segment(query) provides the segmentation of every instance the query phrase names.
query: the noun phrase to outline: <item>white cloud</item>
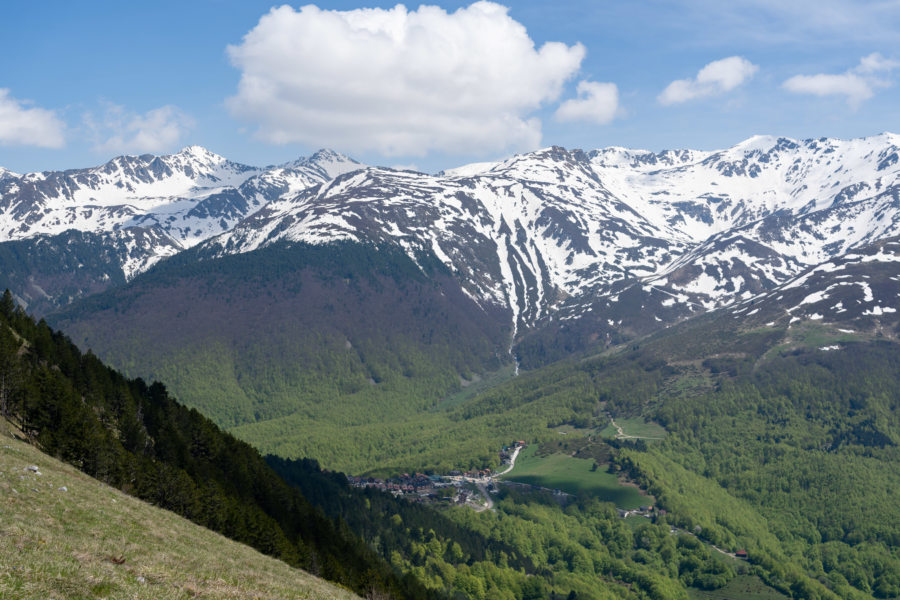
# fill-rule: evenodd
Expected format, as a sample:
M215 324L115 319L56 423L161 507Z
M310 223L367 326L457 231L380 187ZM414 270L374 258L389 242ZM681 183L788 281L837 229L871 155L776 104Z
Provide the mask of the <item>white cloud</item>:
M56 115L55 111L34 107L29 107L28 102L19 100L10 96L10 89L0 88L0 145L33 146L52 148L62 148L65 144L65 125Z
M576 73L586 52L583 46L549 42L537 49L523 25L508 16L508 8L489 2L479 2L451 13L435 6L421 6L413 12L400 4L392 9L322 10L315 6L273 8L237 45L227 47L231 62L242 72L237 94L226 101L233 115L257 126L256 136L275 145L294 142L331 146L354 152L374 150L386 156L423 155L431 151L463 153L535 148L540 144L541 122L528 114L559 97L565 82Z
M850 72L842 74L797 75L783 82L783 87L787 90L794 93L810 94L819 96L840 95L845 96L849 105L856 108L865 100L869 99L874 93L870 84L862 77Z
M102 152L121 153L159 153L171 150L178 145L182 138L193 125L193 120L176 107L169 105L150 110L143 114L127 111L124 107L113 104L107 104L104 114L99 121L91 114L85 115L85 124L93 133L95 149Z
M577 88L578 98L567 100L560 105L555 114L556 118L561 121L585 121L600 124L606 124L614 119L619 109L619 95L617 86L613 83L602 83L587 81L579 81Z
M856 71L863 74L870 74L885 71L890 71L900 66L900 62L887 58L876 52L862 58L859 65L857 66Z
M664 105L669 105L718 94L730 91L746 82L757 72L759 67L742 57L738 56L733 56L709 63L700 70L695 78L689 79L676 80L669 84L658 97L658 101Z
M797 75L790 78L782 84L783 88L793 93L808 94L819 96L844 96L849 106L855 110L865 101L874 96L875 88L890 86L891 81L878 76L882 73L888 73L900 65L897 61L888 59L876 52L862 58L857 66L841 74L831 74Z

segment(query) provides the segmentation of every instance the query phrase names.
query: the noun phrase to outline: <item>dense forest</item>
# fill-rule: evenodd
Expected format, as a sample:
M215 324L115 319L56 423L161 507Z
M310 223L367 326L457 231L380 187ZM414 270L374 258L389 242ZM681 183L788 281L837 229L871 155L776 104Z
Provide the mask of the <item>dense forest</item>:
M894 598L900 596L900 511L893 499L900 488L897 468L900 439L900 346L884 338L853 337L817 324L743 331L723 318L711 317L612 353L535 372L530 376L531 393L546 399L584 398L583 406L561 402L581 415L574 421L586 426L605 412L618 417L641 417L663 425L669 434L662 440L616 440L612 467L623 471L654 495L675 530L694 532L698 538L725 551L747 550L749 563L769 585L792 597ZM508 393L513 389L503 385L462 408L470 415L513 408L526 396Z
M739 543L758 550L760 563L784 553L833 590L849 598L855 589L882 599L900 596L900 512L894 499L900 487L898 469L900 433L900 351L895 343L879 342L864 344L847 344L839 350L801 350L760 366L743 357L717 362L707 361L706 367L735 374L722 379L714 390L695 397L670 398L655 410L656 418L673 433L650 453L629 453L625 461L678 507L678 514L708 515L717 522L708 525L703 536L718 544L732 547ZM745 519L740 513L724 514L714 505L701 506L695 496L670 492L675 474L685 471L701 476L696 484L728 492L736 504L753 508L744 515L759 515L762 519Z

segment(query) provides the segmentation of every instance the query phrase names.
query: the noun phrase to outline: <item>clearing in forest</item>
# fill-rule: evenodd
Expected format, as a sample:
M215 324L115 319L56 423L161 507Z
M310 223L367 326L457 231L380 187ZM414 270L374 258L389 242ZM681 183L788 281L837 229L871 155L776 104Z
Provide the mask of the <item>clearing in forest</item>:
M651 501L634 487L622 485L616 476L607 472L592 459L575 458L561 453L556 453L545 456L535 456L537 446L529 446L520 453L514 469L508 474L502 480L532 485L573 494L585 493L605 501L612 502L619 508L632 509L646 504Z

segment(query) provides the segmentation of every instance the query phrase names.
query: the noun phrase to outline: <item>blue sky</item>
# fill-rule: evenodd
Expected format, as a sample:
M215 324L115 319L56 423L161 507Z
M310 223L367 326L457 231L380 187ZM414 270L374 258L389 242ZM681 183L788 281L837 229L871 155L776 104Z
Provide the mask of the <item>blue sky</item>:
M785 0L677 1L564 0L488 3L446 2L396 9L393 2L324 2L304 8L256 1L201 0L160 2L14 3L4 9L5 32L0 41L0 165L18 172L91 166L123 153L166 153L196 143L237 161L258 165L280 163L328 146L371 164L408 165L431 171L553 144L587 149L615 145L653 149L727 147L757 133L800 138L830 136L847 138L900 130L900 1Z

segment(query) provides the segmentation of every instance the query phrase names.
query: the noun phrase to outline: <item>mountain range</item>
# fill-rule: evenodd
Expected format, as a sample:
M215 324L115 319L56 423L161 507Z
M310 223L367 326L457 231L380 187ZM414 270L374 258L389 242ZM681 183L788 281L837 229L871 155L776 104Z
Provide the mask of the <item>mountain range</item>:
M702 311L751 299L768 292L810 268L900 233L899 135L887 134L852 140L821 139L798 141L759 135L726 150L710 152L688 150L653 152L613 148L585 152L554 147L491 163L479 163L433 174L365 166L328 149L284 165L260 168L235 163L195 145L170 156L120 156L97 168L15 175L5 170L0 182L0 250L16 249L17 256L48 256L46 266L30 263L27 278L9 283L21 301L38 313L66 305L73 299L134 278L162 259L195 247L202 258L247 253L279 241L321 244L340 240L401 246L411 258L428 251L451 271L463 292L481 306L506 311L513 341L527 340L531 333L549 328L558 333L571 321L590 321L594 339L623 339ZM77 252L78 275L66 278L55 272ZM615 306L623 297L639 299L640 312ZM13 279L17 264L7 259L4 271ZM92 262L87 246L104 259Z

